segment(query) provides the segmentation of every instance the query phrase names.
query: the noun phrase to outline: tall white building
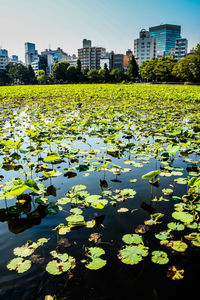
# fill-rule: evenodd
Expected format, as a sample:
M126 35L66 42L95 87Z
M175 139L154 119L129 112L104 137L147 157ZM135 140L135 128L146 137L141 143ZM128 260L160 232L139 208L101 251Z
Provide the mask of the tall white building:
M9 61L8 55L8 51L4 49L0 49L0 70L5 70L6 67Z
M188 40L185 38L178 38L180 39L176 39L175 44L175 53L174 58L178 60L182 59L183 58L187 55L188 47Z
M140 31L140 34L138 39L134 40L134 55L139 66L145 61L149 60L153 58L156 58L157 48L157 41L156 39L151 37L150 34L150 32L144 29Z

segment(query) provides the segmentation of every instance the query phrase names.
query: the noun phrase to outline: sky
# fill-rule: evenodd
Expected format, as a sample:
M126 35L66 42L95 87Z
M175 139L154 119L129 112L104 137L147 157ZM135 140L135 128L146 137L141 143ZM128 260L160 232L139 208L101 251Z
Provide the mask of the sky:
M182 36L188 39L190 49L200 43L200 0L98 0L0 0L1 17L0 18L0 47L9 51L9 56L14 55L18 55L21 60L24 61L25 52L24 47L24 42L32 42L36 44L36 49L40 52L46 48L56 49L60 47L69 54L77 54L77 49L82 47L82 40L85 38L92 40L92 45L105 47L107 51L113 50L117 53L125 53L127 49L133 50L134 39L138 38L140 29L149 29L149 27L164 24L182 25Z

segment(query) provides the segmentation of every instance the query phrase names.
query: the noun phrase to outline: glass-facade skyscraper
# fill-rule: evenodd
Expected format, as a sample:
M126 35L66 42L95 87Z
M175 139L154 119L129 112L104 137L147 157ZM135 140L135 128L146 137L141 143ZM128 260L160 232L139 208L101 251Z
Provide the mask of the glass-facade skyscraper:
M162 25L149 28L150 33L151 37L157 39L157 56L162 56L168 53L170 49L175 47L175 40L181 37L181 26L177 25L173 25L165 24L166 25Z
M32 57L35 53L36 52L35 48L35 44L27 42L26 44L25 42L25 62L26 66L31 65L32 61Z

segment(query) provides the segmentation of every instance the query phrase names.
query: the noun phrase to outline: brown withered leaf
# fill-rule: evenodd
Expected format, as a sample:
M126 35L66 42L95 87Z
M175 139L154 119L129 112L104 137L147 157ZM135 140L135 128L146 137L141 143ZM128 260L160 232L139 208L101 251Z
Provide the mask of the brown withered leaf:
M95 244L97 244L101 243L101 238L102 234L98 233L92 233L89 238L89 241L94 241Z

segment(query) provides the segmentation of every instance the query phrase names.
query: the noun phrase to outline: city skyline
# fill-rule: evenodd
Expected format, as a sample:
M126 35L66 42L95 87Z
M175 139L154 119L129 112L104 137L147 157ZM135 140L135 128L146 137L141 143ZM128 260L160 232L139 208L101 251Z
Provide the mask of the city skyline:
M115 0L106 1L88 0L83 1L75 0L73 2L61 0L56 1L48 0L38 1L40 0L31 1L19 0L17 3L13 0L9 0L1 4L4 13L0 20L0 25L3 29L0 36L0 45L3 49L7 49L10 56L14 54L19 56L20 60L25 61L24 46L25 42L31 42L36 44L36 49L40 52L48 47L54 49L60 47L69 54L77 54L77 49L81 48L81 43L84 38L91 39L94 45L104 47L109 51L112 50L118 53L124 53L129 48L133 50L134 46L134 39L138 37L138 32L143 28L148 30L149 27L164 24L174 24L181 25L182 29L181 36L188 38L189 44L189 49L196 46L200 39L200 19L198 15L200 10L200 5L199 1L193 0L192 1L184 0L168 1L167 6L165 1L159 1L155 0L153 4L146 0L142 2L138 1L125 0L122 5L121 1Z

